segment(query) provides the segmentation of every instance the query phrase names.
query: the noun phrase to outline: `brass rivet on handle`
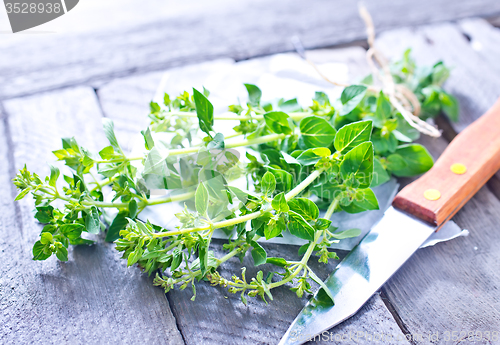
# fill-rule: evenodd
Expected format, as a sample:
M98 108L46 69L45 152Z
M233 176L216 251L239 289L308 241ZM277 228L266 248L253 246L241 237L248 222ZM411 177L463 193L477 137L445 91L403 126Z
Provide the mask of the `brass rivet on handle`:
M438 200L441 196L441 194L438 190L434 189L429 189L424 192L424 197L428 200L433 201Z
M464 164L458 163L454 163L456 164L452 164L450 168L453 173L460 175L466 173L467 169L467 168Z

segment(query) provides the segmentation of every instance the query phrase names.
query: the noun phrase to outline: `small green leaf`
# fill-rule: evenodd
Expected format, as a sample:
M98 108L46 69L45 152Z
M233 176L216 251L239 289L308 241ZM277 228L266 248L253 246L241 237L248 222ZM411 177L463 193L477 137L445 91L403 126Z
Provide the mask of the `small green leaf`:
M110 143L114 148L116 150L120 152L121 152L121 149L116 138L114 130L114 125L113 121L107 118L103 118L102 120L103 126L104 131L107 138Z
M439 98L441 102L442 108L445 114L449 117L451 121L456 122L458 121L459 117L459 105L458 101L453 95L449 94L444 91L443 91L439 94Z
M329 288L327 286L313 271L309 269L309 277L313 280L319 285L320 285L323 290L326 294L331 300L332 303L334 303L334 298L333 294Z
M307 148L327 147L331 145L334 139L337 132L325 119L314 116L310 116L301 120L300 125L300 129L303 142Z
M129 203L129 216L132 220L133 219L136 217L138 209L138 205L136 200L134 199L132 199Z
M374 118L375 118L375 122L377 127L381 128L384 124L386 120L390 119L392 110L391 105L391 104L384 94L383 91L380 91L379 96L377 100L377 105Z
M108 229L105 239L106 242L112 242L118 239L120 236L119 234L121 230L126 229L124 228L128 225L128 221L127 218L130 214L127 212L121 212L116 215L116 216L111 224Z
M36 207L37 213L36 211L35 217L40 223L45 224L50 222L53 218L53 212L54 208L50 205L46 206L40 206Z
M104 160L108 160L112 158L115 154L115 152L113 146L108 146L99 151L99 153L100 157Z
M56 251L56 256L59 260L64 262L68 261L68 252L66 247L62 246L60 247L58 247Z
M71 241L80 237L83 230L84 230L84 226L80 224L65 224L61 226L60 226L59 230L60 230L62 234L69 238Z
M393 174L398 177L409 177L421 174L427 172L433 165L433 159L425 147L419 144L408 144L400 146L396 151L396 154L402 158L406 164L403 168L394 170L390 169Z
M352 238L357 237L362 234L360 229L353 228L355 229L349 229L344 231L333 233L333 237L339 240L348 238Z
M401 155L396 153L389 155L386 160L386 164L387 168L388 169L392 171L399 171L406 168L408 165Z
M173 271L177 269L180 265L183 257L182 252L177 246L173 251L172 254L173 255L172 262L170 268L171 271Z
M203 276L204 276L209 268L209 252L205 240L202 240L199 246L199 250L198 251L200 268L202 275Z
M332 222L331 221L331 220L326 219L322 218L318 218L314 226L317 230L324 230L329 228Z
M158 103L151 101L150 104L150 109L151 113L159 113L161 110L161 108Z
M148 127L146 130L141 132L143 135L145 142L145 146L147 150L151 150L154 146L155 145L151 132L150 128Z
M38 241L34 244L33 249L33 260L45 260L50 257L52 253L49 249L49 247L41 243L41 241Z
M130 253L127 259L127 266L131 266L138 262L141 258L144 252L144 250L141 246L137 246L134 250L134 251Z
M370 187L375 187L384 183L385 183L390 180L390 176L385 169L379 159L375 158L374 161L373 176L372 181Z
M305 166L313 165L317 163L321 158L321 156L315 153L315 149L308 149L304 151L295 159L302 165Z
M302 216L306 220L316 220L319 215L319 210L316 204L310 200L306 198L294 198L288 201L288 205L292 211Z
M22 191L16 196L15 201L18 201L24 198L30 191L30 190L31 189L27 188Z
M288 263L285 259L276 257L268 257L266 261L266 263L272 264L281 267L285 267L289 264Z
M273 167L266 166L267 170L273 174L276 180L276 190L280 191L287 192L292 189L293 181L293 175L281 169L271 168Z
M285 221L283 217L280 217L276 220L275 217L269 219L268 224L264 224L264 235L266 239L267 240L281 235L281 234L286 228L286 226Z
M287 114L283 112L274 111L264 114L264 118L267 126L275 133L279 134L283 133L288 135L292 133L292 130L288 121L289 117Z
M373 153L373 146L371 142L365 142L360 144L351 150L345 155L340 167L341 176L346 180L351 173L359 183L359 188L367 188L370 186L373 175L373 162L374 158Z
M270 172L266 172L263 177L262 179L261 186L261 192L267 196L272 195L272 194L276 188L276 179L274 175Z
M254 265L257 266L266 263L267 258L267 254L265 250L261 245L254 241L252 241L250 245L254 248L251 252L252 257L254 261Z
M201 130L209 135L211 131L213 131L214 118L213 115L213 106L207 98L201 93L197 90L193 88L193 95L196 108L196 111L199 122L199 126Z
M337 151L340 151L344 153L349 151L355 147L362 143L370 140L372 128L372 121L359 121L346 125L339 129L338 133L335 137L334 145Z
M272 201L271 205L276 212L288 212L290 208L289 207L286 201L285 195L284 192L280 192L282 193L277 194Z
M195 205L197 212L201 215L206 216L206 214L208 207L208 191L203 182L200 182L195 193Z
M369 210L378 210L379 206L378 201L374 193L371 189L367 188L368 189L357 189L355 193L353 201L349 205L345 206L341 206L343 210L349 213L357 213Z
M325 147L319 147L317 148L312 149L315 154L321 157L327 157L331 155L331 150Z
M249 103L253 106L257 106L260 104L262 93L260 89L255 85L251 84L244 84L247 90L249 98Z
M85 221L85 227L89 233L96 234L100 232L100 223L98 210L96 206L92 206L90 211L87 215Z
M306 240L312 241L314 238L314 234L315 230L301 215L295 212L290 210L289 213L289 219L288 228L291 234L299 238Z
M56 183L58 178L60 174L60 172L58 168L54 166L49 164L50 168L50 174L49 185L55 187L56 187Z
M51 233L49 232L42 232L40 242L45 245L50 244L52 243L53 237Z
M340 112L341 116L345 115L351 112L362 100L366 93L367 87L362 85L353 85L346 87L343 91L341 95L341 102L343 105L342 109Z

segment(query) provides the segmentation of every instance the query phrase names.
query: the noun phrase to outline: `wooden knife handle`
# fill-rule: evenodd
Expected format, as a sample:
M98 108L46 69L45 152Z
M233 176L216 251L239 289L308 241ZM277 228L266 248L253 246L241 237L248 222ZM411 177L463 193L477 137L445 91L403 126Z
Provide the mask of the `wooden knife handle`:
M500 168L500 98L491 109L454 138L430 170L417 180L403 188L394 199L393 206L409 213L423 220L440 227L456 213ZM462 174L454 173L452 169L458 172L463 172L464 165L467 171ZM429 200L438 197L438 200Z

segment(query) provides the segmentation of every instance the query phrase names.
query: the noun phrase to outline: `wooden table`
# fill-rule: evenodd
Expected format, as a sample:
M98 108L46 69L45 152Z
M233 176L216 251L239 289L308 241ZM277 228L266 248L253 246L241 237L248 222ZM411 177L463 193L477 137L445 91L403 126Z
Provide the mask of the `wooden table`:
M28 201L14 202L15 191L10 181L25 162L32 171L45 175L49 169L43 162L53 160L51 151L59 147L61 137L74 136L85 147L96 149L106 143L101 127L102 116L114 119L120 141L143 128L148 106L164 70L178 66L221 58L242 59L291 50L288 37L297 33L308 48L334 47L313 56L345 62L360 69L365 68L363 25L351 1L278 1L272 2L245 0L238 7L219 0L215 9L195 6L169 17L167 10L152 14L147 22L129 21L114 30L80 32L60 35L27 35L16 39L9 37L1 41L0 78L0 257L2 264L0 271L0 339L2 343L61 343L275 344L307 301L296 297L287 288L277 289L274 301L267 307L258 299L251 299L248 308L225 290L199 283L196 301L190 301L191 291L172 291L166 295L135 267L127 268L111 244L100 241L96 246L72 248L69 262L62 263L52 258L44 262L32 262L31 247L39 235L40 227L32 216L32 206ZM470 236L419 250L354 317L330 331L335 335L356 334L358 338L349 343L372 344L489 343L485 341L446 340L457 332L500 332L500 200L500 177L498 173L454 218L457 225L470 231ZM412 47L419 64L430 64L441 59L454 68L445 89L459 98L461 105L461 122L452 125L442 118L437 120L444 132L440 139L421 138L436 158L455 135L486 111L500 95L500 30L476 16L488 17L491 23L500 22L494 16L500 14L500 2L492 0L468 1L422 0L411 4L378 0L368 5L380 33L376 44L387 56L398 57L406 47ZM240 268L236 259L224 265L220 273L227 275ZM267 245L268 253L287 251L292 257L297 249ZM336 264L314 267L324 279ZM134 12L133 4L123 10L124 16ZM384 341L377 340L377 334L386 336Z

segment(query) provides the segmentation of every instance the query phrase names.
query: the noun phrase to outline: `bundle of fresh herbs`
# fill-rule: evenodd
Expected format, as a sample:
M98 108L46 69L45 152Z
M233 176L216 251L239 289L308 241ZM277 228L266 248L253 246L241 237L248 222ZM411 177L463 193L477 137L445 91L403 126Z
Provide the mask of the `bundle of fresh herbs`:
M32 193L36 209L35 218L45 225L33 249L34 260L45 260L55 254L60 261L68 260L68 246L93 244L85 235L106 232L105 241L114 241L129 266L136 264L149 274L157 272L154 282L168 291L176 286L183 289L191 285L195 295L195 283L203 279L239 294L245 304L247 295L272 299L272 289L287 283L300 297L311 289L310 280L324 285L307 264L314 255L322 264L338 256L328 248L333 242L360 235L357 229L339 229L329 220L334 212L357 213L378 208L378 202L371 188L387 181L391 176L413 176L427 171L434 162L424 146L414 143L420 133L406 122L382 91L375 93L368 88L369 77L362 84L345 87L339 100L332 102L323 92L317 92L309 107L303 109L295 99L263 104L260 89L247 83L248 103L229 105L227 113L215 115L207 90L186 92L173 99L166 93L163 105L151 103L151 125L143 131L145 154L137 157L127 157L116 138L112 121L104 120L104 131L110 144L97 153L88 151L71 138L62 139L62 149L53 152L73 173L60 176L60 170L52 165L50 176L41 178L24 167L13 181L20 191L16 201ZM417 68L407 52L402 60L392 65L393 78L414 92L421 102L424 116L433 117L442 110L454 121L457 117L457 101L440 87L450 73L441 62L430 68ZM269 257L258 241L281 236L284 231L309 242L299 249L300 262L280 257ZM234 256L242 259L249 251L256 266L266 263L278 266L278 272L265 276L261 270L252 278L246 277L245 270L231 278L222 277L216 269ZM167 211L171 202L184 202L184 210L176 215L180 226L174 229L166 229L141 217L141 212L149 206L163 204ZM233 236L225 246L227 254L218 258L210 248L214 229L223 229ZM239 122L230 135L214 131L214 123L234 119ZM245 162L239 159L238 147L245 147ZM151 190L168 190L168 195L155 196ZM242 177L246 178L246 186L234 183ZM109 219L109 209L117 212Z

